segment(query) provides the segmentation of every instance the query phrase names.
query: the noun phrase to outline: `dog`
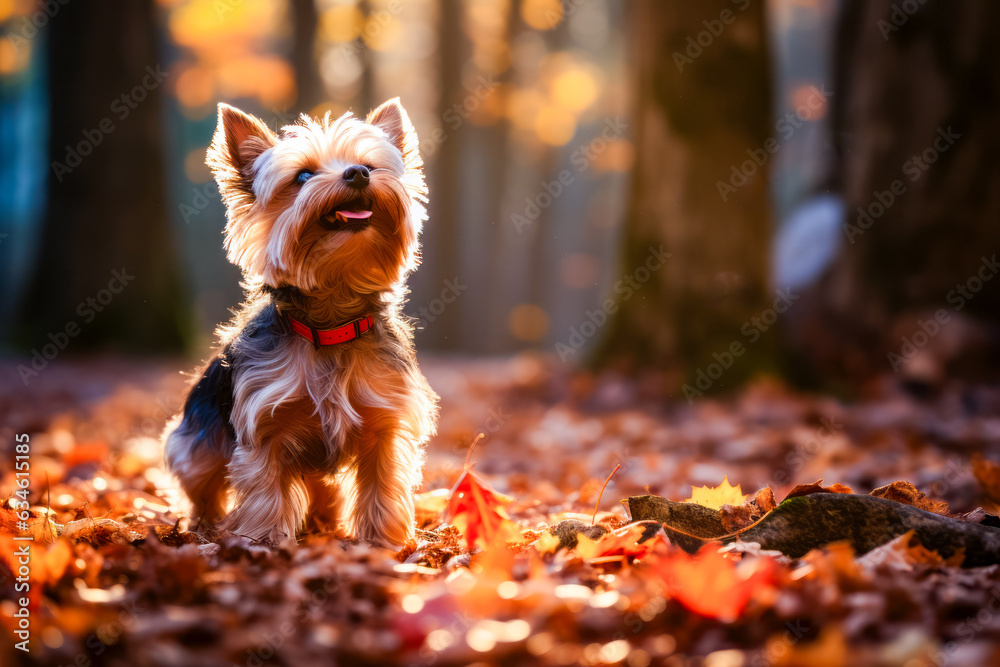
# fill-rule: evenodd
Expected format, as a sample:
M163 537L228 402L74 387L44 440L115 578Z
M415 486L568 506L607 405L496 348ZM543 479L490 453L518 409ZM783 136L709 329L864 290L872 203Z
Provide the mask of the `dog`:
M224 245L228 259L243 269L246 300L229 323L219 327L217 348L189 391L182 412L167 425L164 441L166 461L191 503L191 516L204 526L275 544L296 536L308 524L382 546L401 545L414 538L414 489L421 483L423 449L436 428L438 399L418 367L412 342L412 326L401 310L407 291L405 280L419 262L418 237L425 219L426 194L416 133L398 98L378 106L364 121L349 114L315 120L305 115L276 134L258 119L226 104L218 104L218 125L206 157L227 209Z

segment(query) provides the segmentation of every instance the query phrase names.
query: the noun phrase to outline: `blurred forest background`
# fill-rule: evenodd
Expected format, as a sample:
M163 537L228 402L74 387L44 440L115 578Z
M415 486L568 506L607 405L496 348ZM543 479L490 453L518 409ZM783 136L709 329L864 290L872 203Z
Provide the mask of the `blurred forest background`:
M240 299L239 272L226 262L221 246L224 211L204 161L219 100L240 106L277 129L302 113L362 114L385 99L399 95L418 129L432 196L422 266L411 279L410 314L419 319L419 350L480 355L538 349L567 362L593 361L612 369L652 371L672 391L716 391L762 371L847 387L895 370L915 386L933 386L950 377L995 375L1000 297L994 255L1000 247L1000 55L990 41L1000 23L1000 4L986 0L950 3L939 0L714 0L696 3L637 0L0 0L0 343L7 352L30 357L75 324L64 353L114 352L203 355L214 327ZM120 295L110 289L116 270L127 276Z

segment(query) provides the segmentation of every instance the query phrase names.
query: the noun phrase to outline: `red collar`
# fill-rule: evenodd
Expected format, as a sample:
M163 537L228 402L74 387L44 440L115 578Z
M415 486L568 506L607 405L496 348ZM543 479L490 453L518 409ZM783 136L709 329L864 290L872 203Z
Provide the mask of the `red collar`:
M317 349L322 346L327 346L347 342L358 338L373 327L373 317L368 315L336 328L328 330L320 330L299 321L286 313L284 315L293 330L300 335L313 343Z

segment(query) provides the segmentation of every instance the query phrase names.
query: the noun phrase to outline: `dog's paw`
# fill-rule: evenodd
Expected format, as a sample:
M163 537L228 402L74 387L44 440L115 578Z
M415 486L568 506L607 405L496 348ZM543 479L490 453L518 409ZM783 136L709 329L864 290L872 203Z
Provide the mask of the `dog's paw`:
M374 546L392 549L396 549L413 540L415 535L415 526L412 520L388 521L380 521L375 523L359 522L356 533L356 538Z

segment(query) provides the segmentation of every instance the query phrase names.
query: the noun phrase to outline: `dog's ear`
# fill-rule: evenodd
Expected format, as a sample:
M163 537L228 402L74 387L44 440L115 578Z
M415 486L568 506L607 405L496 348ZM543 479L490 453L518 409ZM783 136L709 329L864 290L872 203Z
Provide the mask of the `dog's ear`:
M255 117L224 103L218 103L218 123L209 149L206 162L210 166L223 193L234 190L252 197L252 164L262 153L277 143L277 137L264 123Z
M419 160L418 148L419 143L415 129L411 122L398 97L386 101L368 114L366 122L382 130L390 141L403 155L404 163L411 168L414 158Z

